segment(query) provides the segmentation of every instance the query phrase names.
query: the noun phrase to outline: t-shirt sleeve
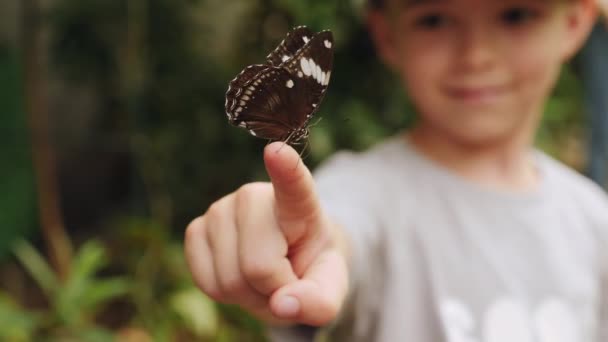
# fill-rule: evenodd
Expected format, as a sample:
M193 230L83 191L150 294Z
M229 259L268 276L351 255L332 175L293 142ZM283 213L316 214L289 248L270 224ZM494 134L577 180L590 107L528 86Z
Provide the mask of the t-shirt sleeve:
M600 315L598 324L599 330L598 342L603 342L608 341L608 195L603 191L599 189L599 200L596 196L596 206L593 206L593 215L597 230L597 235L599 242L599 262L601 274L600 275Z
M604 216L605 220L600 225L600 243L601 261L600 259L602 273L601 276L601 284L600 295L601 299L600 308L599 336L598 342L603 342L608 341L608 201L606 201L607 205L605 206L606 214Z
M601 285L601 306L600 310L601 310L599 326L600 331L599 332L599 337L598 342L603 342L608 341L608 268L605 264L604 272Z

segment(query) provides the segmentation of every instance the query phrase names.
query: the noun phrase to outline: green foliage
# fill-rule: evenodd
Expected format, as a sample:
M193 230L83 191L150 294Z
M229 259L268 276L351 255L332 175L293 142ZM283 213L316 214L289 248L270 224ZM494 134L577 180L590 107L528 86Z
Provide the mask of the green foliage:
M202 293L192 282L184 257L182 241L171 241L168 228L150 219L131 217L122 217L114 220L110 225L111 229L116 229L116 240L111 243L114 253L122 250L121 266L125 268L124 273L129 274L129 281L131 288L130 297L135 311L131 324L144 328L156 341L173 340L185 334L190 340L195 339L205 341L264 341L264 332L261 325L252 318L233 306L217 305Z
M0 292L0 340L7 341L30 341L33 339L36 329L41 323L41 314L37 312L26 310L13 301L11 297L8 294Z
M107 259L103 248L99 242L93 240L83 245L74 257L69 277L63 281L59 279L45 259L28 242L22 241L15 244L15 254L26 270L42 290L49 304L49 309L40 313L40 320L33 320L34 315L25 311L19 314L29 325L21 324L30 329L30 334L36 336L31 331L34 325L37 333L69 339L82 339L90 341L107 341L112 334L94 324L94 317L108 302L126 294L129 289L129 285L124 277L100 277L96 274L107 265Z
M542 123L537 136L537 143L542 149L559 158L560 156L560 151L563 147L563 142L582 131L583 127L584 117L583 119L582 87L572 68L567 66L563 70L556 88L548 101Z

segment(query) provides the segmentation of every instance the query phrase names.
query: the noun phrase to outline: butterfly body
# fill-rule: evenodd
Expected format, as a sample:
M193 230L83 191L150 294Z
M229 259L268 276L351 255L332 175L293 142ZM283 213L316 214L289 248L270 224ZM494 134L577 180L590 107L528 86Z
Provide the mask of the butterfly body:
M312 32L303 25L292 30L279 46L267 56L266 63L248 66L230 82L226 97L226 112L230 123L246 129L254 136L274 141L282 141L295 144L307 138L309 134L308 125L324 96L329 83L333 61L333 38L330 31Z

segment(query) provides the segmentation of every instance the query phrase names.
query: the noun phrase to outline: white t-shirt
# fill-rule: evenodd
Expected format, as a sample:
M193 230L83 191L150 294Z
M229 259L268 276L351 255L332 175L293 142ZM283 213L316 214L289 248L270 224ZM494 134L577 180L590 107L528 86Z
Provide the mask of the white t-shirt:
M565 342L608 341L608 197L600 188L587 179L540 152L534 152L542 181L535 190L527 193L504 193L493 191L459 177L419 154L400 136L391 139L363 154L339 152L316 172L317 187L324 210L347 230L353 243L352 289L340 318L334 328L332 341L433 342ZM297 328L273 331L273 339L279 341L310 341L314 329Z

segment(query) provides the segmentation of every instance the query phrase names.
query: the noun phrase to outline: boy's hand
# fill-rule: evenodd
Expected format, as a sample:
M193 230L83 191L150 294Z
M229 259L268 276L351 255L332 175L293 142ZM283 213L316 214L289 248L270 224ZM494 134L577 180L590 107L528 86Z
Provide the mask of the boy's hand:
M251 183L213 203L206 213L192 222L187 228L185 242L186 257L195 282L208 295L219 302L237 304L261 319L273 323L300 323L312 325L325 325L336 317L347 293L348 281L346 261L347 243L342 231L325 216L320 206L315 192L313 178L293 148L282 143L273 143L266 147L264 153L265 164L272 183Z

